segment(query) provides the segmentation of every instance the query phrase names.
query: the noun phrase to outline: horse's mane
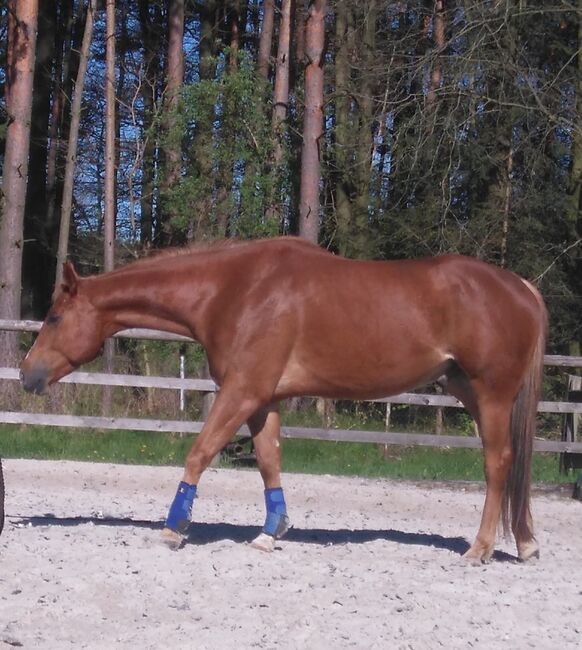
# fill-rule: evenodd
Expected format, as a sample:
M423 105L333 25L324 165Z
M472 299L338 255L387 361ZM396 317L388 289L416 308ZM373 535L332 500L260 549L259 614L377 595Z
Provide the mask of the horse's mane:
M143 269L169 259L204 253L222 252L227 250L244 248L270 241L293 241L300 245L304 245L322 251L318 246L304 239L297 237L290 237L289 236L262 240L243 240L235 238L229 238L210 241L191 243L185 246L164 248L150 250L145 256L141 258L119 267L110 272L114 274L125 271Z
M199 253L221 251L233 248L240 248L253 242L250 240L242 240L231 238L212 241L191 243L185 246L162 248L164 249L153 249L147 252L145 256L115 269L110 273L116 273L131 269L139 269L153 265L169 258L173 258L182 257Z

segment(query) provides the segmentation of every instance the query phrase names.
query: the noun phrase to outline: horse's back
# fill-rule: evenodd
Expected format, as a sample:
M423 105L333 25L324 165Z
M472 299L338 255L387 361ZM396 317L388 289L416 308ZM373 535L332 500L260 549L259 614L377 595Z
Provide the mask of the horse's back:
M543 301L534 287L512 272L474 258L455 254L409 260L374 261L354 260L330 253L314 245L295 238L279 238L260 242L254 250L250 249L253 271L237 275L237 283L241 276L259 288L264 285L266 294L278 293L283 301L302 316L305 323L316 320L322 328L327 325L334 330L354 322L360 331L374 339L371 331L385 330L388 336L394 335L393 328L400 330L408 329L408 335L414 337L414 328L429 329L434 337L444 336L450 341L465 327L476 333L476 328L493 328L499 331L526 329L528 322L543 319L545 309Z
M350 260L314 249L291 245L295 250L292 263L284 271L296 327L289 365L292 369L288 374L300 376L309 389L312 378L329 385L329 394L374 396L401 390L435 379L453 359L469 372L483 367L495 359L508 364L526 354L538 338L540 307L534 295L522 280L512 273L472 258L454 255L413 260L375 262Z
M454 360L469 373L477 373L493 362L509 367L513 360L528 354L536 339L540 308L534 294L518 276L478 260L456 255L397 261L367 261L346 259L294 238L280 238L234 247L215 257L214 272L222 274L223 296L209 315L214 339L220 343L222 366L225 370L235 358L239 365L242 353L249 363L260 363L278 378L277 397L293 394L322 394L337 397L371 398L400 391L436 379Z
M247 272L240 273L240 265L236 266L235 283L239 284L241 280L256 287L258 295L262 288L269 299L274 292L294 310L303 315L306 322L315 317L323 327L328 319L338 326L356 320L365 331L367 322L373 329L382 328L376 321L387 324L428 325L435 334L441 332L450 338L463 322L473 328L481 326L503 330L525 326L527 321L540 320L545 310L541 297L534 287L512 272L474 258L454 254L410 260L372 261L350 259L335 255L301 239L288 237L262 241L244 251L249 259Z

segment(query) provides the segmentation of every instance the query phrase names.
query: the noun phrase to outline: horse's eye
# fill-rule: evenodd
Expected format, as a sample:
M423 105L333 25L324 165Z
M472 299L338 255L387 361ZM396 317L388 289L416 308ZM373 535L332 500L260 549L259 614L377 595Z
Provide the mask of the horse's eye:
M61 320L61 316L57 315L58 314L49 313L49 314L46 319L46 323L49 325L55 325Z

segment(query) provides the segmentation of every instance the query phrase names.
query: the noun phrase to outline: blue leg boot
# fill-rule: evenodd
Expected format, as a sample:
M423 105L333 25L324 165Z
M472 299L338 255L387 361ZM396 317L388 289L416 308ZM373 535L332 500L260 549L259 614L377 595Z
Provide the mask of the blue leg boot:
M286 505L282 488L265 489L266 517L262 532L252 543L252 547L271 553L274 549L275 540L282 538L289 528L290 524L286 509Z
M174 548L180 547L186 538L191 521L191 514L193 502L196 495L197 486L182 481L179 485L176 495L172 503L165 523L165 527L163 531L163 536L168 545Z

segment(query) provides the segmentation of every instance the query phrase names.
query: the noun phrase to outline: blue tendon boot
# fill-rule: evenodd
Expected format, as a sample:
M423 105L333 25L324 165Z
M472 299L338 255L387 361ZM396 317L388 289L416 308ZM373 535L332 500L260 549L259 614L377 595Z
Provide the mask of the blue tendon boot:
M275 540L282 538L289 528L290 524L286 509L284 494L282 488L265 489L266 518L262 533L251 543L252 547L267 552L271 552L274 550Z
M165 523L165 527L162 534L165 542L172 548L179 548L187 537L187 533L191 522L191 514L193 502L196 495L197 486L182 481L179 485L176 495L172 503Z

